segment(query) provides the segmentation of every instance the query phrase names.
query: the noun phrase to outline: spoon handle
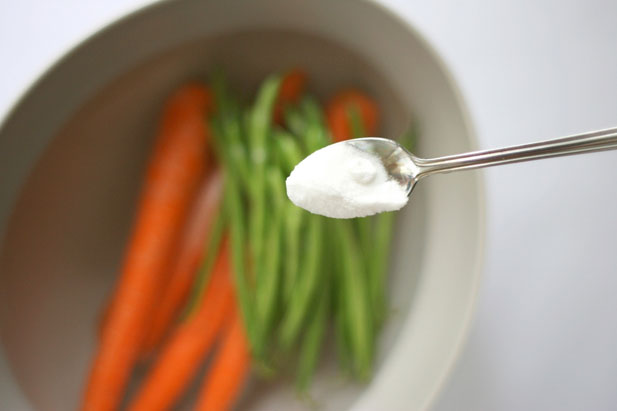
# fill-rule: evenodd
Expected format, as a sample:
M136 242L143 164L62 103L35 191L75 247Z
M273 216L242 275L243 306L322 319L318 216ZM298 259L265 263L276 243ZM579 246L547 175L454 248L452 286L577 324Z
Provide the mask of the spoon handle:
M479 168L518 162L583 153L617 149L617 127L608 129L591 132L555 139L497 149L485 150L429 159L413 158L418 168L417 178L437 173L444 173L458 170Z

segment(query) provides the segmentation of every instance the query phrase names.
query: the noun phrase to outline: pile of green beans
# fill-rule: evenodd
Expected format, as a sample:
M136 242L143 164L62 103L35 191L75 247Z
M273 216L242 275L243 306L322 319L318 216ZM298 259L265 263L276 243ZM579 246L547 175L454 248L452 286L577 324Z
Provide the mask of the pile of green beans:
M265 79L257 92L252 105L243 106L227 85L221 73L217 72L212 79L217 111L208 121L213 132L215 150L225 174L224 213L216 232L219 239L227 231L231 243L236 296L244 322L254 362L263 374L271 375L284 369L295 369L298 389L302 391L308 388L317 364L324 340L332 328L336 341L341 367L350 377L366 382L371 376L378 332L386 317L385 283L394 216L391 212L368 218L348 220L335 220L311 214L295 206L287 199L284 182L294 166L310 153L332 142L320 106L312 96L305 96L294 106L286 107L282 125L273 123L272 114L281 77L273 75ZM216 245L206 250L205 267L211 267ZM358 136L362 135L360 124L352 113L353 129Z

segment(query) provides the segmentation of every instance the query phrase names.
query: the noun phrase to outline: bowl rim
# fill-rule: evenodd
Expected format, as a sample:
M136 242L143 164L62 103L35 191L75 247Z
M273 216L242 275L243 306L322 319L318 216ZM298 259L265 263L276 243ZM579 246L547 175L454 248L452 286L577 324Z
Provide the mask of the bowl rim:
M466 307L461 330L452 347L445 370L437 379L432 392L426 396L426 400L420 409L428 409L434 404L448 381L468 339L475 315L481 283L484 275L485 267L487 220L487 201L484 172L479 169L473 176L476 186L478 229L477 233L476 250L472 272L472 290L469 303ZM130 10L120 10L93 29L86 35L73 42L30 78L17 95L0 114L0 136L6 125L22 105L53 72L93 39L145 12L158 7L163 7L168 0L148 0L148 3L134 5ZM384 0L360 0L374 7L388 18L396 22L415 38L433 60L444 76L448 86L453 94L467 132L467 137L472 150L479 148L477 133L469 106L455 76L437 49L412 22L397 10L402 6L386 4ZM21 388L13 379L11 383L23 398L29 404ZM0 248L4 242L4 227L0 227ZM0 338L0 356L6 357ZM6 370L13 376L9 365Z

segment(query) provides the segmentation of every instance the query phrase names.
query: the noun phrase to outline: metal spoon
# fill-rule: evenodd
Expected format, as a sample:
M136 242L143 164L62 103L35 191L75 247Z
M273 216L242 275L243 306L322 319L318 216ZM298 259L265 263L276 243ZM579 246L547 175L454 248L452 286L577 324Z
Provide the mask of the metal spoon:
M400 183L410 195L417 182L424 177L434 174L493 166L546 158L617 149L617 128L611 128L561 138L503 148L465 153L430 159L419 158L392 140L373 137L350 140L344 143L379 157L390 177Z

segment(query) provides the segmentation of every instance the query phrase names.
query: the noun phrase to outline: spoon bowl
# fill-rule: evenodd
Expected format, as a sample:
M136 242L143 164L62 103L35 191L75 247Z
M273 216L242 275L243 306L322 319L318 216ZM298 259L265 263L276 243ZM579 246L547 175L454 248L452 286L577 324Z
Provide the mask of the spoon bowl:
M377 137L367 137L350 140L340 143L349 145L355 148L372 155L378 158L383 165L390 179L394 180L404 189L408 196L410 195L417 182L420 169L416 164L415 156L400 144L393 140Z

